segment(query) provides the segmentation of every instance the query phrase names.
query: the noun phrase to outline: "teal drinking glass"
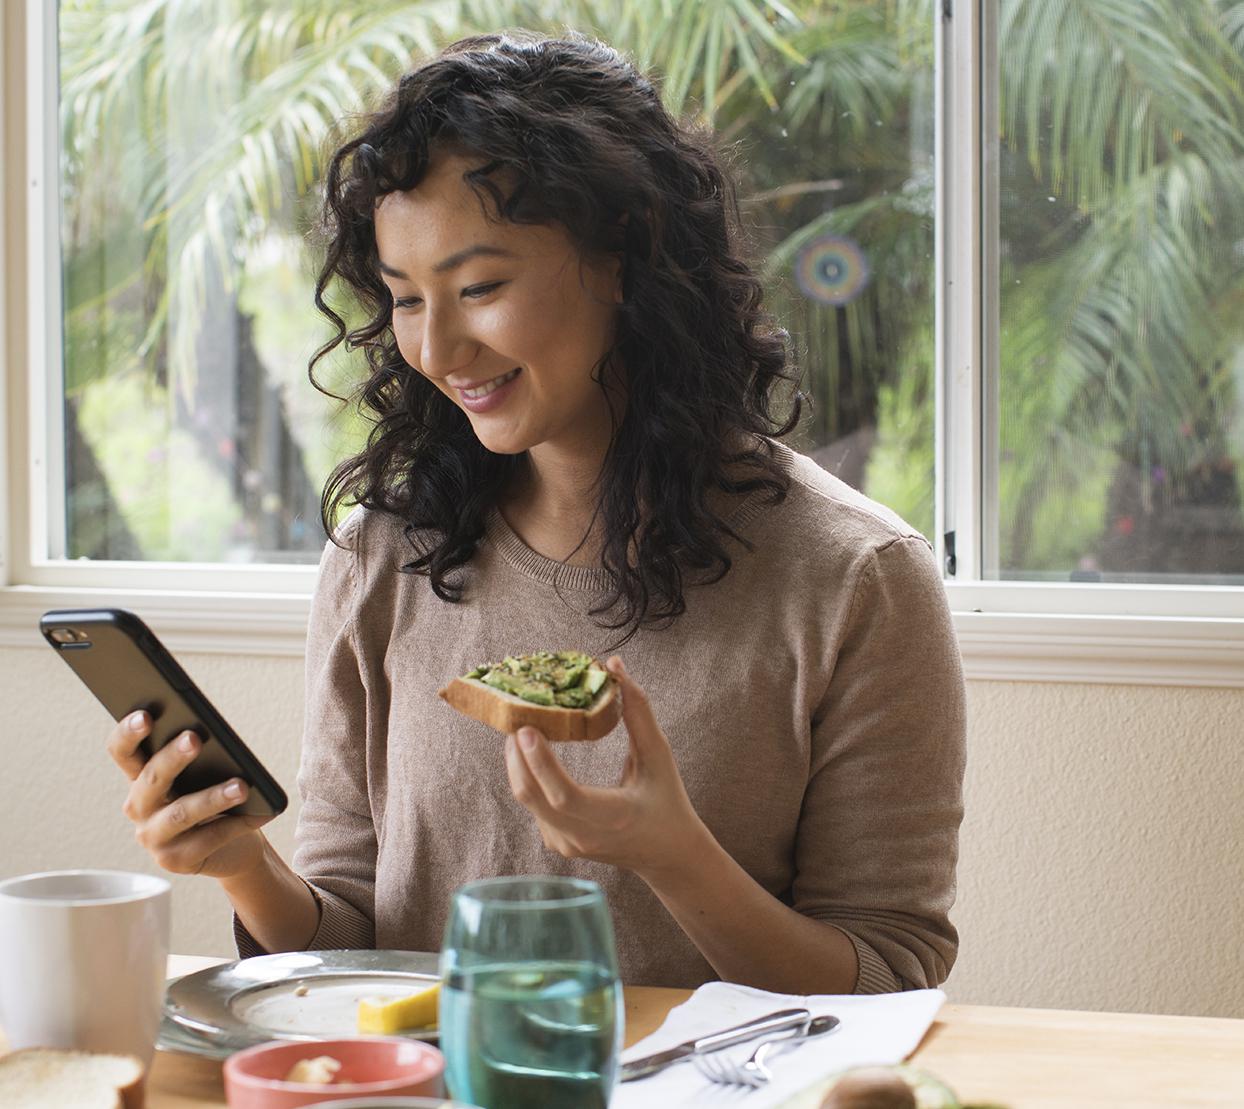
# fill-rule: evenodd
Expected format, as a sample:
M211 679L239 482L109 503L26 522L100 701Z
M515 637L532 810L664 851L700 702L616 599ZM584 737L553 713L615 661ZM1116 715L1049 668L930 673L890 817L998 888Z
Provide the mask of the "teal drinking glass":
M525 876L482 880L464 885L453 896L441 957L440 1046L446 1058L446 1077L451 1095L487 1109L606 1109L616 1082L623 1031L622 995L611 920L601 888L591 881L559 877Z

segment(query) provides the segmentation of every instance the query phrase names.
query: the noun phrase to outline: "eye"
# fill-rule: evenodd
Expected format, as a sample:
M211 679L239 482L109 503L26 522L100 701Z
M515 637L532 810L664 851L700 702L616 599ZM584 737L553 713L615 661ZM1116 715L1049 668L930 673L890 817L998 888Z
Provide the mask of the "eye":
M505 282L499 281L465 288L462 292L463 297L476 298L480 298L502 286Z
M393 305L395 309L401 309L412 308L421 303L420 298L411 296L409 297L393 298Z

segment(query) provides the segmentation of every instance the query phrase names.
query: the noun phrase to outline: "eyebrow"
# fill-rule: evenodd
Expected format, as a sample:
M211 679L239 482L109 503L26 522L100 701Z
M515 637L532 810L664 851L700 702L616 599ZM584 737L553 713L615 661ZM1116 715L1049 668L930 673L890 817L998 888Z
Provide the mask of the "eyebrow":
M483 256L510 258L516 257L512 251L488 244L477 244L448 256L433 266L433 273L444 273L457 268L472 258ZM409 275L379 259L379 269L385 275L409 281Z

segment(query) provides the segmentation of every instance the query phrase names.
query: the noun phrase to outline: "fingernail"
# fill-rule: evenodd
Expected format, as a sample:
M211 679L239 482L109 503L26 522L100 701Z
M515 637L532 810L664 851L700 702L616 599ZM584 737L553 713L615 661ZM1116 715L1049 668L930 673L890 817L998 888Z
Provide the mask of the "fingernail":
M189 753L194 750L196 742L196 737L191 733L183 733L178 740L178 745L181 751Z
M518 733L518 739L520 743L525 750L532 750L536 745L537 739L534 730L529 728L522 728Z
M127 722L127 726L134 731L139 731L143 729L144 725L144 713L140 712L135 712L128 717Z
M227 784L224 789L224 795L230 799L237 799L241 797L243 792L242 784L236 781Z

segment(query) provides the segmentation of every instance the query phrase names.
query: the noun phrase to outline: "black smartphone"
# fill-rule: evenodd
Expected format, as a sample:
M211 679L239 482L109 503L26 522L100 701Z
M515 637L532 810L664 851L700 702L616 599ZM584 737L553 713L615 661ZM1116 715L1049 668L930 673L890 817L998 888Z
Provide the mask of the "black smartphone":
M284 811L288 802L283 790L138 616L121 609L54 610L44 614L39 623L43 636L118 722L136 710L145 710L151 717L153 729L140 747L148 758L187 729L195 732L204 743L194 761L174 780L173 795L196 792L238 776L250 786L246 800L229 812L269 817Z

